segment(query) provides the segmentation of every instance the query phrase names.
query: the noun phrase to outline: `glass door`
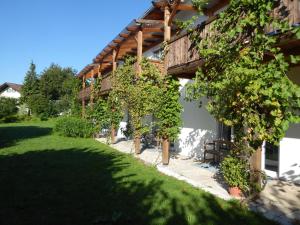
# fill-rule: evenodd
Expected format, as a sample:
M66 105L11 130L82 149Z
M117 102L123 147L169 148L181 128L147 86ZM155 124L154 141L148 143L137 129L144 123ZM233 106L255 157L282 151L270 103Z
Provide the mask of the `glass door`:
M266 142L265 145L265 154L264 167L266 171L267 175L269 175L273 177L277 177L278 176L279 168L279 146L276 146L270 143Z

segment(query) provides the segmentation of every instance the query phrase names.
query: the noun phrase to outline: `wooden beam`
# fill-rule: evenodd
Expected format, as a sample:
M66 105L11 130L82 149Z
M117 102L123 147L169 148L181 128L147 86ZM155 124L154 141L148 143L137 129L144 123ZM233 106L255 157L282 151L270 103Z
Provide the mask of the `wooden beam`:
M118 35L123 38L127 38L131 35L126 33L122 33Z
M137 62L138 66L137 71L137 75L140 76L142 72L141 64L142 60L143 52L143 31L139 30L141 31L138 31L137 38Z
M148 33L144 34L144 36L145 40L147 38L159 38L159 39L164 37L164 36L162 33L161 35L157 34L149 33Z
M117 39L113 40L114 43L118 44L124 41L123 39Z
M136 31L141 27L137 26L129 26L131 27L127 27L126 30L131 31Z
M148 27L150 28L146 27L142 29L144 30L142 31L147 32L162 32L165 30L161 27L162 28L158 27Z
M90 105L92 110L93 110L94 100L94 84L95 80L93 76L91 82L91 87L90 91L91 89L90 94Z
M114 49L118 47L118 45L109 44L108 47L112 49Z
M83 77L82 80L82 116L84 119L85 115L85 97L84 99L85 95L84 97L86 87L85 82L85 77Z
M168 6L165 6L164 9L164 39L165 43L169 43L168 42L171 38L171 28L169 24L170 16L170 10ZM165 136L163 136L162 139L163 139L162 154L162 161L163 165L168 165L169 163L169 150L170 144L169 137ZM168 50L165 55L164 62L164 75L166 76L168 72L167 68L168 62Z
M169 7L166 6L164 9L164 42L167 43L170 41L171 37L171 26L169 25L170 15L170 11ZM164 59L164 63L165 75L167 75L168 70L167 65L168 67L168 59L169 55L167 52Z
M177 10L184 11L197 11L197 9L191 4L180 4L177 8Z
M180 4L180 1L182 0L175 0L175 1L172 7L172 12L169 19L168 25L170 26L173 21L173 19L175 16L177 12L178 8Z
M158 24L162 24L165 22L162 20L157 20L143 19L139 19L135 20L136 23L143 24L156 24L154 25Z
M113 59L112 63L113 69L113 76L117 68L117 62L116 61L117 57L116 59L117 55L117 52L115 48L113 51L112 57Z

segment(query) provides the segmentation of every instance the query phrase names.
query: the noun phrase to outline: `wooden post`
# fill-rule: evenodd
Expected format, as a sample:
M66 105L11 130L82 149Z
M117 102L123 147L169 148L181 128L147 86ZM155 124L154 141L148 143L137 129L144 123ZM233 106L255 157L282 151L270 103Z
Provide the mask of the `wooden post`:
M99 64L98 66L97 73L98 82L100 78L101 80L100 79L101 83L99 85L100 90L97 90L97 92L100 96L101 95L100 91L101 93L102 80L101 75L102 77L102 64ZM97 97L99 97L98 95Z
M137 75L140 76L142 72L141 62L142 62L143 46L143 33L141 29L139 32L138 30L137 39Z
M117 68L117 64L116 60L117 56L117 52L116 49L113 49L112 57L113 61L112 66L112 72L114 77L115 72ZM115 131L116 127L115 128L116 124L112 124L111 129L111 142L114 143L115 143L115 139L116 129ZM112 111L113 114L115 110L114 108L111 109Z
M251 170L255 172L254 176L251 179L251 181L257 184L261 187L262 183L262 178L260 172L261 172L262 162L262 147L259 147L253 154L251 157L250 162Z
M143 31L141 30L139 30L136 37L137 45L137 71L136 76L139 77L141 75L142 71L142 67L141 65L143 53ZM141 152L141 135L138 135L134 137L134 140L135 154L140 154Z
M134 138L134 144L135 150L135 154L141 154L141 136L139 135L135 137Z
M93 74L92 79L91 86L90 101L91 109L93 109L94 103L94 85L95 79Z
M85 93L86 89L85 91L86 86L85 81L85 76L83 76L82 81L82 117L85 117Z
M162 161L163 165L168 165L169 163L169 151L170 145L169 138L163 138L162 147Z
M164 41L167 45L171 38L171 26L169 25L170 15L170 10L168 6L167 5L164 9ZM168 51L165 53L164 64L164 70L166 76L168 72L168 64L169 56L168 49L165 49Z
M171 28L169 24L170 16L170 10L168 6L167 5L164 9L164 40L167 45L171 38ZM168 165L169 163L169 154L170 142L168 137L163 137L162 150L162 161L163 165ZM168 72L168 67L169 53L167 52L165 53L164 64L164 75L167 76ZM167 50L168 52L168 49Z
M117 68L117 60L116 62L117 53L116 49L113 49L112 60L113 58L112 68L113 66L112 70L113 74L114 75Z

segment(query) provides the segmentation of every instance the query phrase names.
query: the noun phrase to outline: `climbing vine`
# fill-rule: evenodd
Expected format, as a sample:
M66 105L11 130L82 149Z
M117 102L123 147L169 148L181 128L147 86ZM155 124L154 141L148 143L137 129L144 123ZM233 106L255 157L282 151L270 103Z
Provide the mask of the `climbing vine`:
M299 28L291 28L287 21L288 12L283 6L278 12L279 16L275 17L271 12L281 1L265 0L250 1L246 0L232 0L226 10L213 22L208 36L204 37L200 35L202 27L193 31L190 36L200 55L204 59L205 63L197 72L194 84L188 88L190 99L198 99L205 96L209 99L207 110L220 121L229 126L233 126L243 124L242 139L256 147L266 140L276 144L284 135L290 123L300 121L300 88L287 77L290 63L298 62L298 57L292 56L287 60L278 44L282 35L266 34L266 27L272 27L274 33L284 34L291 37L295 34L299 37ZM206 1L200 0L193 0L194 4L200 9L204 6Z
M111 95L118 99L123 109L127 109L130 115L133 128L133 132L134 138L140 138L142 134L143 134L149 131L149 127L143 121L145 116L153 114L157 108L160 90L161 78L160 72L156 67L146 60L144 58L141 64L142 68L142 73L139 75L137 75L135 70L136 60L135 58L130 57L125 59L124 65L120 66L117 70L113 78L112 84L112 91Z
M159 106L159 110L155 111L155 116L157 120L158 132L159 136L168 139L172 141L176 140L179 133L180 133L181 119L181 115L182 107L179 101L180 95L179 89L180 85L178 79L170 76L166 76L163 81L163 86L161 90L163 94L160 97Z

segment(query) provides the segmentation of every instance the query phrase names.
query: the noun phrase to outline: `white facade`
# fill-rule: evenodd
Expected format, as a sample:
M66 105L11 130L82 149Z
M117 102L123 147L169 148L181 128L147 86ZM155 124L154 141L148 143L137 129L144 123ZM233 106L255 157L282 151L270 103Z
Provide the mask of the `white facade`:
M187 157L193 157L199 159L203 159L204 145L205 141L211 141L216 138L217 132L217 124L214 118L208 112L205 107L205 100L201 108L199 108L199 102L194 101L190 102L185 100L186 94L186 84L192 82L192 80L186 79L180 79L180 85L181 83L180 92L181 96L180 98L180 102L183 107L183 111L181 117L182 121L182 125L178 140L175 144L175 150L181 155Z
M289 180L296 182L300 184L300 124L292 124L286 134L285 139L284 137L280 143L279 156L279 177L284 179Z
M14 90L10 87L6 88L5 90L0 93L0 97L4 97L11 98L19 99L21 96L20 92Z
M263 146L262 159L262 167L268 175L275 178L279 177L281 179L292 181L300 184L300 124L291 124L284 138L280 142L278 153L278 161L270 160L266 159L266 151L265 146ZM296 67L292 67L289 72L288 76L295 84L300 85L300 66ZM266 168L266 164L272 164L278 167L277 171L271 171Z

